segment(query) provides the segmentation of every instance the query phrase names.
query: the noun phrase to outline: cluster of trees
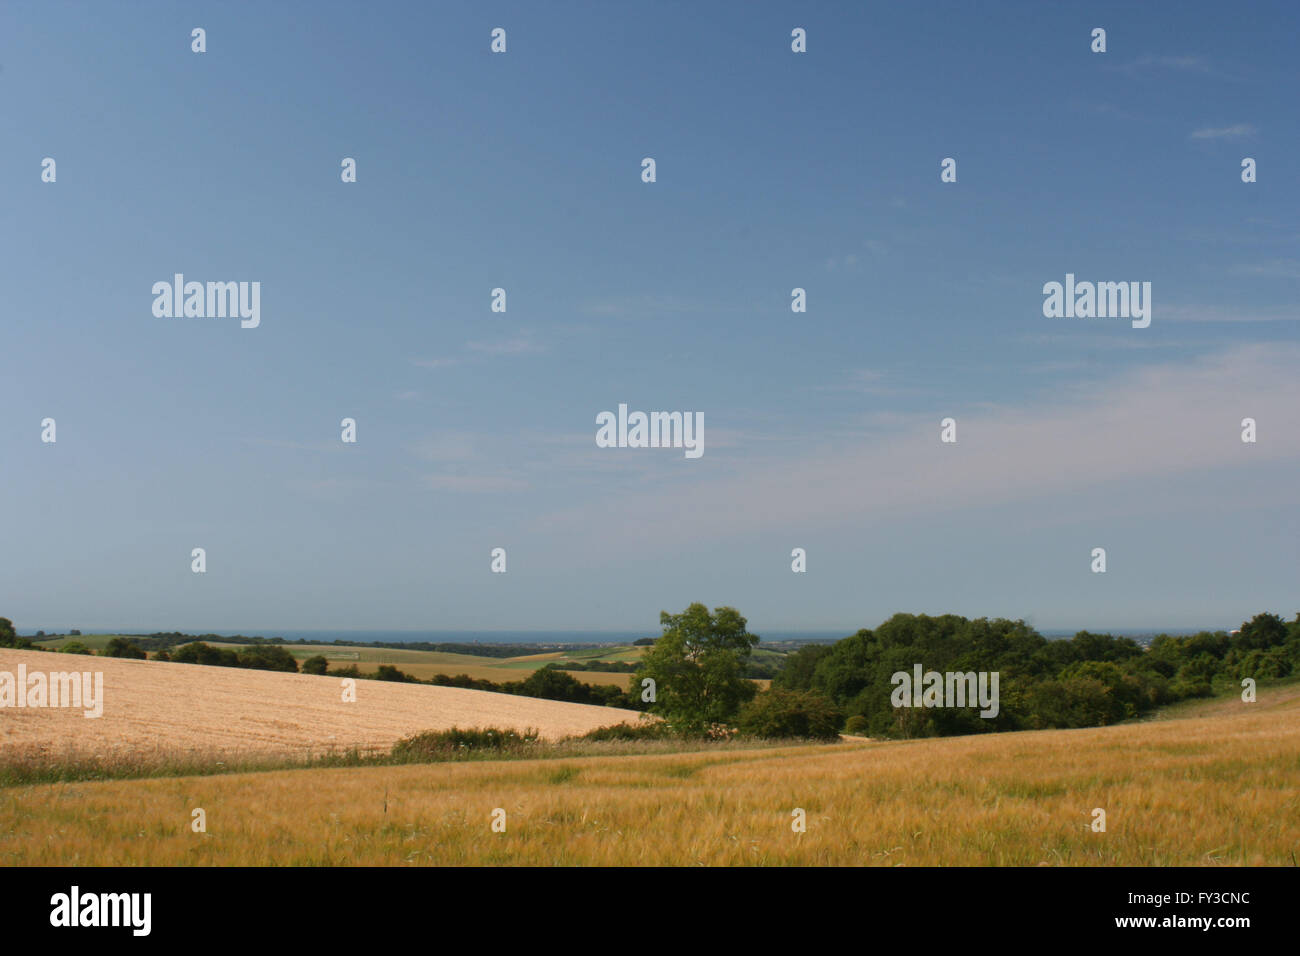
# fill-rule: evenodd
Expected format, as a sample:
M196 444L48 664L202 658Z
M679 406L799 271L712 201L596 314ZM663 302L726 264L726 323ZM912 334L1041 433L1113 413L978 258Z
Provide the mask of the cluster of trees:
M147 635L132 635L136 644L146 651L159 651L194 643L212 642L257 645L270 645L286 643L281 638L247 637L242 635L226 636L210 633L199 635L191 635L180 632L157 632Z
M733 608L709 609L694 603L680 615L660 614L664 632L644 658L634 677L634 694L646 677L654 681L656 700L649 708L680 734L713 736L722 727L757 736L833 739L841 729L878 737L937 736L1006 730L1103 726L1136 717L1162 705L1239 688L1244 677L1258 681L1300 675L1300 614L1290 623L1271 613L1258 614L1234 633L1206 632L1184 637L1158 635L1145 647L1128 638L1083 631L1070 640L1049 641L1022 621L897 614L873 630L863 630L834 644L808 645L789 656L767 692L745 679L757 637L748 632L745 619ZM926 672L999 675L997 714L981 717L982 706L895 707L896 673L912 675L917 664Z
M111 639L106 646L103 652L103 656L131 659L147 659L147 653L131 641L119 636ZM81 642L72 642L78 644Z
M499 683L466 675L434 675L427 683L438 686L446 686L585 704L633 709L644 709L645 705L635 696L614 685L593 685L582 682L560 669L544 667L533 672L524 680ZM415 678L387 665L381 665L376 679L420 682ZM354 672L351 676L367 676Z
M32 643L29 639L18 636L10 619L0 616L0 647L21 648L32 648Z
M633 673L638 665L632 662L614 661L567 662L553 662L543 665L547 668L567 671L584 672L598 672Z
M163 649L156 654L156 659L185 663L244 668L297 673L299 668L296 660L288 650L281 645L258 643L235 649L214 647L203 642L192 642L178 647L173 653Z
M1048 640L1020 621L896 614L874 630L863 630L832 645L810 645L791 655L773 687L817 694L842 710L854 731L882 737L933 736L1022 729L1066 728L1108 725L1183 699L1208 696L1246 679L1265 680L1300 673L1300 614L1290 623L1269 612L1244 623L1238 633L1206 632L1184 637L1156 636L1147 649L1128 638L1080 631L1072 640ZM996 717L980 717L978 707L894 708L891 699L894 672L910 672L918 662L927 672L998 672L1000 704Z

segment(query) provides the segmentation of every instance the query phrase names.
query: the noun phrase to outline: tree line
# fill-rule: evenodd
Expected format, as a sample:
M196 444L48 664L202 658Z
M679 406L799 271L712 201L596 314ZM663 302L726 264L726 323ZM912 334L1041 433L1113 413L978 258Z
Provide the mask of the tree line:
M1082 631L1069 640L1048 640L1020 620L896 614L873 630L863 630L832 645L808 646L792 655L773 686L820 695L843 711L848 730L880 737L936 736L1010 730L1104 726L1145 714L1160 706L1238 689L1243 680L1264 681L1300 674L1300 613L1290 624L1273 613L1261 613L1244 623L1237 633L1203 632L1188 636L1158 635L1145 647L1128 638ZM1001 702L996 717L983 718L974 707L893 707L894 673L911 671L917 663L933 672L999 672Z
M1188 636L1158 635L1145 647L1128 638L1082 631L1069 640L1049 640L1020 620L896 614L874 629L864 629L833 644L808 645L790 655L766 692L744 678L749 655L759 640L736 609L722 606L712 612L697 602L680 614L661 613L664 632L640 663L632 688L653 687L656 700L648 708L684 734L712 736L734 732L773 737L796 736L835 740L840 731L879 737L917 737L1013 730L1102 726L1137 717L1163 705L1240 688L1242 681L1264 681L1300 675L1300 613L1289 623L1273 613L1259 613L1234 633L1202 632ZM912 674L918 664L926 672L1000 675L996 716L983 717L978 706L895 707L896 673Z

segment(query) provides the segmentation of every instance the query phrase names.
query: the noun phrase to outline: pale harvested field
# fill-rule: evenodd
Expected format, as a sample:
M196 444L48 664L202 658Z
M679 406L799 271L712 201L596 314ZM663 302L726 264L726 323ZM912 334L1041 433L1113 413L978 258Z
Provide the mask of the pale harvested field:
M22 662L29 671L103 671L105 702L101 718L85 718L81 709L0 709L0 755L34 751L50 754L143 755L182 753L301 756L331 748L387 748L399 738L427 730L466 727L535 728L546 740L581 734L600 727L639 720L638 712L453 688L363 680L356 680L356 703L343 703L340 678L334 677L0 649L0 670L15 673Z
M22 786L0 790L0 865L626 865L962 865L1295 866L1300 855L1300 695L1292 688L1262 691L1258 704L1215 704L1206 715L1087 730L1029 732L896 742L862 742L776 749L283 771L218 776ZM496 808L507 811L507 831L495 834L489 826ZM797 834L790 825L795 807L806 811L807 831ZM1107 811L1106 832L1090 829L1094 807ZM192 810L205 809L207 832L191 830Z

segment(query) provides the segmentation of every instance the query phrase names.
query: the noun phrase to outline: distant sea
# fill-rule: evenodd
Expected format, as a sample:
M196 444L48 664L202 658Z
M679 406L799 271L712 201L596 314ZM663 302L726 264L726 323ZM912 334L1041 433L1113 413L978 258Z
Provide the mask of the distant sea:
M625 644L641 638L660 636L661 631L601 630L526 630L504 631L458 630L386 630L372 629L332 630L308 630L206 629L183 629L183 633L254 636L327 643L336 640L363 642L417 642L440 643L525 644ZM833 642L855 633L857 627L839 630L758 630L763 642ZM1191 634L1201 630L1217 630L1217 627L1156 629L1094 629L1098 632L1138 639L1160 633ZM155 629L78 627L85 634L107 633L138 634L152 633ZM1075 630L1042 628L1038 631L1049 639L1073 637ZM30 635L32 630L19 627L19 633ZM50 632L66 634L69 629L65 627Z

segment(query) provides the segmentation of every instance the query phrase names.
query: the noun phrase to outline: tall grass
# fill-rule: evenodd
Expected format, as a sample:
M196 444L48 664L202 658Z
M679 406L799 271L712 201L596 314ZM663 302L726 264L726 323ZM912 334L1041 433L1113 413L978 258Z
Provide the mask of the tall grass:
M0 789L41 784L197 776L350 767L366 767L461 761L540 759L646 753L669 753L707 750L769 748L801 742L737 738L726 742L673 737L654 725L619 725L556 741L542 740L537 732L490 728L429 731L400 740L391 747L317 748L289 754L281 750L240 752L158 748L148 752L128 751L101 754L72 748L52 753L43 748L14 749L0 754Z
M0 792L0 864L181 865L467 865L471 864L582 865L1293 865L1300 852L1300 693L1223 710L1208 716L1091 729L758 749L726 742L705 746L674 741L566 741L517 759L466 759L427 764L386 764L211 776L13 786ZM192 809L206 811L207 833L191 831ZM506 811L506 832L492 832L493 812ZM1097 808L1106 810L1106 832L1091 829ZM806 814L806 833L791 828L795 809Z

